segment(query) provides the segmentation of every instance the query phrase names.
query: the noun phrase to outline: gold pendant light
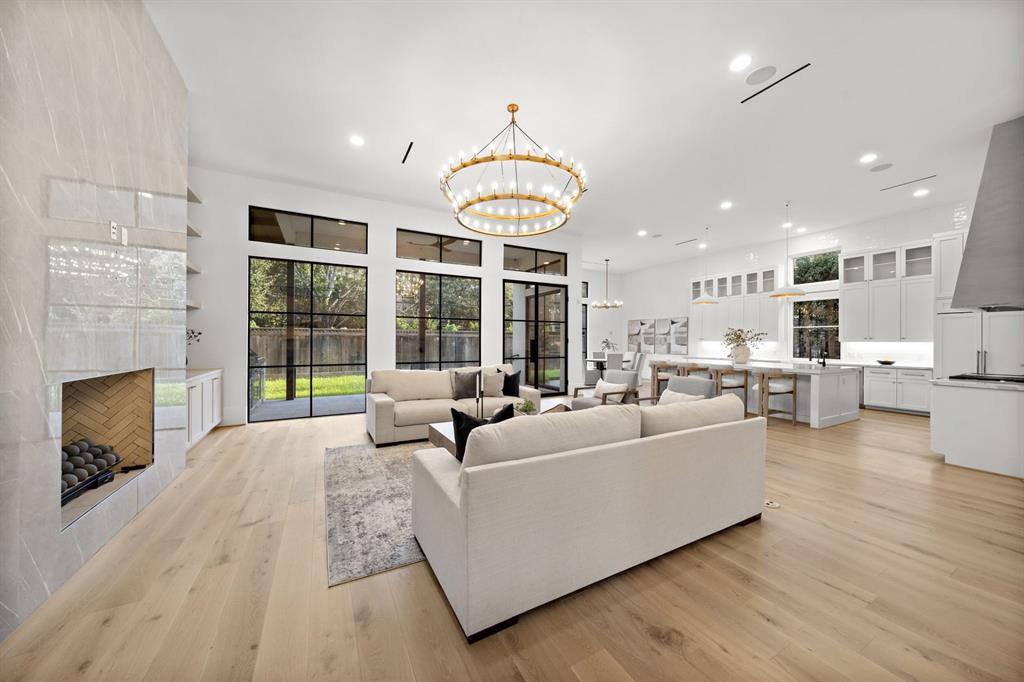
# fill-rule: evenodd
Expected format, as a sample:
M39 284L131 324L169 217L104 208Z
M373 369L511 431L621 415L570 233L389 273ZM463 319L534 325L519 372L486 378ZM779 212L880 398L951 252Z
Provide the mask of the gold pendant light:
M806 291L799 286L786 284L789 280L790 261L789 256L789 233L792 228L792 224L789 217L789 208L792 202L786 201L786 225L790 225L786 228L786 256L783 286L770 293L768 297L777 298L792 298L806 295Z
M517 103L506 106L512 120L481 148L473 147L470 155L460 152L441 168L439 180L441 191L451 206L456 221L465 228L481 234L506 237L526 237L539 235L558 229L569 221L574 206L587 190L586 172L581 164L559 151L552 153L523 131L516 121Z
M706 226L706 237L704 241L705 250L704 257L704 277L701 282L701 293L697 298L692 301L692 304L701 305L715 305L720 302L705 291L704 286L707 280L707 246L709 242L708 236L710 232L710 226Z

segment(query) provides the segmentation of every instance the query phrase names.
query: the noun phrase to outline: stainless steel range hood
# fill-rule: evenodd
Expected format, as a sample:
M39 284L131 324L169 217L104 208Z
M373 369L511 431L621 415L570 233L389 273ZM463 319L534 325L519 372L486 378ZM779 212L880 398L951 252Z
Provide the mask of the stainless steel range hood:
M998 125L993 129L952 303L956 308L979 308L985 310L1024 310L1024 116Z

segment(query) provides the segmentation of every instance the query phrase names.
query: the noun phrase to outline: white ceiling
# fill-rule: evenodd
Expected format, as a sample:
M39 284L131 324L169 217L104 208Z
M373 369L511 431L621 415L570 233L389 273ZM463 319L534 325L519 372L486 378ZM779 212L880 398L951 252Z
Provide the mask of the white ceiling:
M784 200L793 200L793 221L815 232L927 205L974 197L992 124L1024 114L1024 2L793 2L646 4L427 3L203 2L148 0L147 6L190 91L190 157L198 165L446 210L437 185L438 168L452 153L482 144L507 123L506 103L520 103L519 122L539 142L575 155L588 169L591 189L577 207L568 229L584 235L584 260L599 262L608 255L616 272L695 255L694 245L672 246L713 224L713 250L780 239ZM744 105L738 101L758 90L727 69L731 58L744 52L754 56L750 70L774 64L780 76L810 61L812 66ZM880 192L879 188L935 173L927 198L910 198L913 187ZM895 166L872 174L857 159L870 150ZM638 228L665 235L659 240L636 238ZM354 132L367 139L362 149L347 142ZM410 140L416 141L407 164L399 163ZM731 212L717 208L727 198L735 203Z

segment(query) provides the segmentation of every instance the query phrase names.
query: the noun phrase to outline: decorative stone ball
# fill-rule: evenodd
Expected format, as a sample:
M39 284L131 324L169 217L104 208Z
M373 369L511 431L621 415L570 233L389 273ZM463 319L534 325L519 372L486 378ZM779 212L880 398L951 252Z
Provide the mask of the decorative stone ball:
M83 451L87 450L91 445L88 441L84 440L79 440L75 444L78 448Z
M108 453L112 452L112 447L109 445L100 445L96 447L99 447L104 453Z
M76 445L71 445L63 446L62 450L66 453L71 456L77 456L80 452L80 448Z
M102 460L107 464L105 465L110 466L114 465L117 461L117 457L112 453L103 453L100 457L96 458L95 462Z
M87 443L88 447L92 447L96 444L90 439L91 438L85 437L81 440L86 443Z
M62 474L71 474L74 469L74 465L70 462L66 461L62 463Z
M99 447L97 446L93 446L89 448L88 452L95 456L98 455L102 454L103 450Z
M105 459L98 457L93 460L92 464L97 467L98 470L104 470L109 466Z
M71 456L68 461L76 467L80 467L84 465L86 461L82 457L78 456Z
M62 478L61 483L61 493L65 492L69 486L67 482L67 481Z
M75 468L73 472L76 477L77 477L79 481L83 481L89 477L89 474L87 470L83 468Z
M62 474L62 480L69 486L73 486L79 484L79 479L73 474Z
M85 463L91 463L95 459L93 455L88 452L84 452L79 455L81 459L83 459Z
M62 450L61 454L62 456L61 458L62 462L66 462L68 459L68 453Z
M96 474L98 470L99 470L97 466L91 463L86 463L84 467L90 476Z

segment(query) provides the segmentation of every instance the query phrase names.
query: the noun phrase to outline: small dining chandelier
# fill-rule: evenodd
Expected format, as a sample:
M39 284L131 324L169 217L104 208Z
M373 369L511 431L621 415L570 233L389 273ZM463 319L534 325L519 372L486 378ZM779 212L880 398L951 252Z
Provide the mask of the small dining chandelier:
M517 103L507 105L512 121L481 147L473 147L468 156L463 150L441 167L439 181L441 191L451 206L456 221L468 230L487 235L509 237L526 237L540 235L560 228L571 219L573 207L587 189L586 169L572 157L566 157L562 151L551 152L528 135L516 122Z
M789 209L791 202L787 200L786 205L786 238L786 259L785 264L783 286L768 294L770 298L790 298L804 296L807 292L799 286L786 284L789 280L790 263L789 254L789 235L792 228L792 224L789 217Z
M620 300L609 300L608 296L609 292L609 263L610 259L606 258L605 261L605 267L606 271L605 276L605 299L601 301L597 301L590 304L590 308L599 309L617 309L623 307L624 303Z

